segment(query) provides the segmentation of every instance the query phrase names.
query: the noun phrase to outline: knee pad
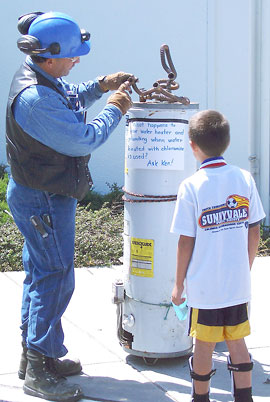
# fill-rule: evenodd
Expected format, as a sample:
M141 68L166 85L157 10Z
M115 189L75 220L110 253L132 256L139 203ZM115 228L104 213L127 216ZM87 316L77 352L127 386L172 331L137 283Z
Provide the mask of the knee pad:
M190 375L192 379L192 388L191 393L194 402L200 402L200 401L204 402L204 400L207 402L209 401L210 383L209 384L209 390L207 394L198 396L195 392L194 381L194 380L201 381L208 381L210 382L212 377L216 372L216 368L215 370L213 365L212 368L212 369L208 374L204 375L200 375L194 372L193 369L193 357L192 355L189 359L189 363ZM198 399L198 397L203 397L206 399Z
M253 367L253 363L251 355L250 354L250 359L251 361L247 363L233 364L229 355L227 358L227 367L230 372L231 378L231 392L233 397L238 398L234 400L237 401L241 402L242 400L246 402L250 402L252 401L251 392L251 388L240 389L236 389L234 379L233 372L237 373L238 372L245 372L252 371ZM249 400L247 396L247 395L250 395ZM244 400L242 396L241 396L243 393L244 397Z

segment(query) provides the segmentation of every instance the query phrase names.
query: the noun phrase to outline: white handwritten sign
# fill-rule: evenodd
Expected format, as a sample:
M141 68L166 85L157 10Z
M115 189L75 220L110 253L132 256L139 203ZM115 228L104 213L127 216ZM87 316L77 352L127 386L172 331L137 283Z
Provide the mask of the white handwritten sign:
M126 131L126 168L149 169L153 169L184 170L185 139L187 135L188 121L179 119L157 119L136 118L129 119Z

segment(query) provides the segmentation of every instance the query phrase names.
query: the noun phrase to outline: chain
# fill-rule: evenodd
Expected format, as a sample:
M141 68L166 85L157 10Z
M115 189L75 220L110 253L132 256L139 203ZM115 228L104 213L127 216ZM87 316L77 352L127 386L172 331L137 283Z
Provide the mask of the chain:
M165 202L176 201L177 197L177 195L148 195L129 192L123 186L122 190L127 194L134 197L142 198L144 198L139 200L127 198L125 195L121 198L126 202L136 203L151 202Z
M169 311L172 306L172 303L155 303L147 302L134 298L130 296L125 293L125 297L136 302L148 305L154 306L163 307L167 308L167 310L166 314L164 318L164 320L167 320L167 318Z
M171 103L178 102L186 105L190 104L189 98L185 97L180 97L172 94L171 91L179 89L179 84L175 80L177 74L174 66L172 61L168 45L165 44L161 46L160 51L161 62L162 66L168 75L168 79L160 79L154 82L153 87L147 90L138 88L136 83L138 80L130 79L131 84L134 90L139 96L140 102L145 102L148 100L156 100L161 102L165 101Z

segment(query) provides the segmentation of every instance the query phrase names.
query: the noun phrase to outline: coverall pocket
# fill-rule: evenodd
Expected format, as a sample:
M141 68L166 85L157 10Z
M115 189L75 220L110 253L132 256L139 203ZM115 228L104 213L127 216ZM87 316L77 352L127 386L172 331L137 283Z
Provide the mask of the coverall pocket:
M39 258L42 263L49 270L62 269L64 268L62 260L60 254L58 245L56 239L55 233L52 227L52 222L49 227L49 219L50 219L49 215L46 215L48 220L46 224L44 221L44 215L42 216L31 216L30 219L31 224L33 227L33 235L35 238L36 246L36 250L32 249L32 254L34 254L34 258Z

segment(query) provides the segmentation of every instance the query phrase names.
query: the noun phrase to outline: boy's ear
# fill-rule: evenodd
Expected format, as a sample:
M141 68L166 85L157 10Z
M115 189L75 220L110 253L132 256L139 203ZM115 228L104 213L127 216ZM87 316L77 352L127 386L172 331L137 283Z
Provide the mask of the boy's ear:
M197 144L195 143L191 140L189 140L189 143L193 151L196 151L197 149Z

